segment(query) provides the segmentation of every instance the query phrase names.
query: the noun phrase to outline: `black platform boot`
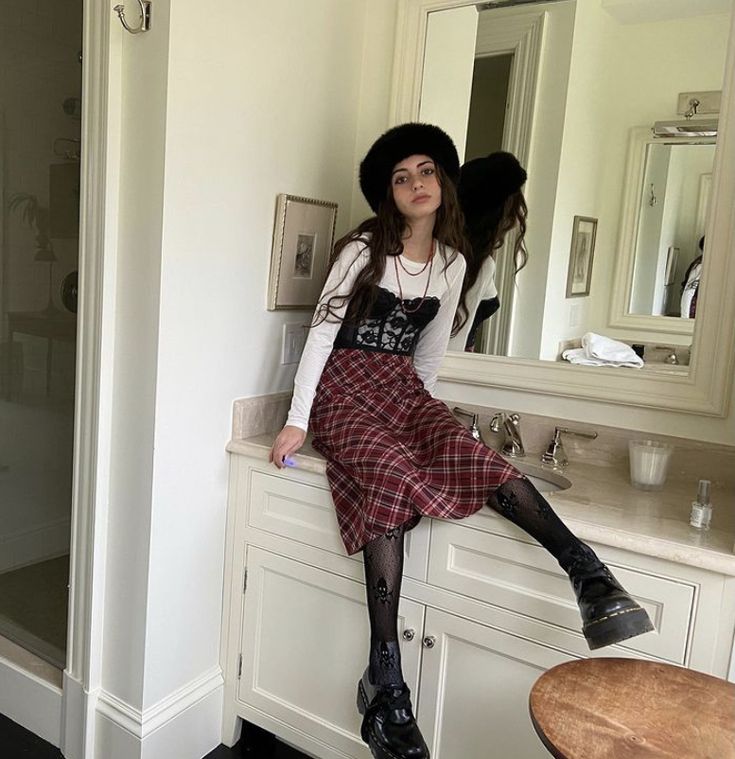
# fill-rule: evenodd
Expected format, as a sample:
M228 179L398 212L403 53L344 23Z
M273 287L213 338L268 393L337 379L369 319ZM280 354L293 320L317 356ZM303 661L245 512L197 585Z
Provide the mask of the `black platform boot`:
M357 708L363 719L361 730L362 739L368 745L375 759L429 759L429 752L413 715L410 699L410 691L405 683L399 686L375 686L370 683L367 668L358 684L357 699Z
M647 613L624 589L609 570L588 547L584 546L589 552L580 553L566 570L570 578L578 603L583 622L583 633L591 650L611 645L653 630L653 626Z

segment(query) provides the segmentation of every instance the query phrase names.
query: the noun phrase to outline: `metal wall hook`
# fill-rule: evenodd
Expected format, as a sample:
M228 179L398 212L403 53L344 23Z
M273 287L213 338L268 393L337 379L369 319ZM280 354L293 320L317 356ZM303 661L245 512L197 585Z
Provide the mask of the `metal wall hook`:
M125 7L121 4L114 6L113 10L117 13L123 27L131 34L136 34L149 31L151 27L151 10L152 2L149 0L137 0L140 7L140 23L138 27L131 27L126 20L125 15Z

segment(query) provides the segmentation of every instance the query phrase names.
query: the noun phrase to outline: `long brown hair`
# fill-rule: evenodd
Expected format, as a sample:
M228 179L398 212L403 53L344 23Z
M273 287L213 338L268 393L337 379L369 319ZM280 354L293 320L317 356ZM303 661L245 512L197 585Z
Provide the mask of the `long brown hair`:
M384 274L388 257L399 255L403 249L402 237L406 228L406 221L395 204L392 187L389 182L384 200L379 206L377 215L364 221L356 228L336 242L330 261L330 271L342 251L348 244L357 241L370 250L370 260L357 276L350 292L344 295L331 295L316 310L312 326L316 326L324 321L341 321L336 311L348 303L344 321L351 324L357 324L369 315L377 295L377 286ZM460 209L455 186L439 164L435 164L438 179L442 192L441 204L437 210L433 233L434 238L442 245L440 249L445 257L443 246L448 246L456 251L450 259L444 258L444 272L458 255L462 255L469 245L464 234L464 219ZM455 329L462 325L455 319ZM334 287L331 293L340 286L341 282Z
M513 249L513 256L516 274L526 265L529 255L525 246L526 222L528 210L523 192L519 190L507 197L500 214L491 214L473 227L466 230L469 246L467 253L467 271L465 277L462 296L462 304L466 294L476 282L483 264L489 256L495 257L496 251L502 247L507 234L517 226L518 230Z

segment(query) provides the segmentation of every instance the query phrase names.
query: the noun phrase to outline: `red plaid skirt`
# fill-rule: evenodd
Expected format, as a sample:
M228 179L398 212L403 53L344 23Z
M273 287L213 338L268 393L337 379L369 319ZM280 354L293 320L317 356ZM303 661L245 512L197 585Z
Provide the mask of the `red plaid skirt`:
M416 374L410 357L355 349L336 349L329 357L316 392L310 422L314 437L313 446L327 458L327 472L342 538L348 554L353 554L373 539L400 525L410 529L424 516L448 519L460 519L469 516L484 506L491 492L508 480L521 477L521 473L491 449L473 439L468 430L455 420L447 407L429 394Z

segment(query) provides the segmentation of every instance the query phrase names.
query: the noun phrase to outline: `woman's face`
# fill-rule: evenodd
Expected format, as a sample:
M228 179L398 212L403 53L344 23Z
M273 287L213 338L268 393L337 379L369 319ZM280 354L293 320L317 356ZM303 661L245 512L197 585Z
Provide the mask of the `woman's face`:
M429 156L417 154L410 156L397 164L392 171L391 184L394 201L401 214L409 221L416 220L434 215L441 204L442 192L438 179L434 162Z

